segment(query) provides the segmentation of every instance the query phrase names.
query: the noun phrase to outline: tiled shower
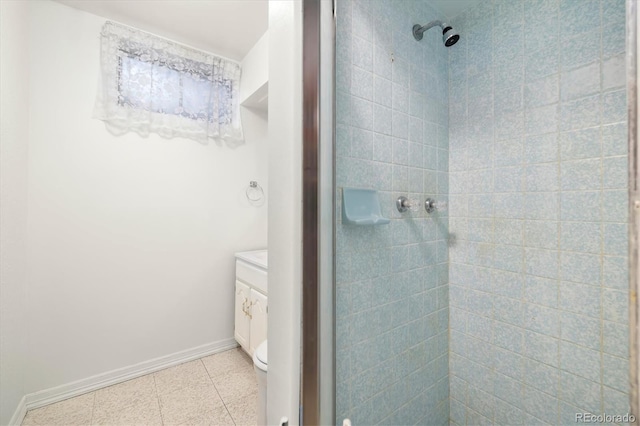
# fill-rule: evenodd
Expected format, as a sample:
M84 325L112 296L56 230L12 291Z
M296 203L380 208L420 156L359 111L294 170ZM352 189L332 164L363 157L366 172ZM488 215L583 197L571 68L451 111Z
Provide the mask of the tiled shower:
M458 424L532 424L542 421L549 424L574 424L576 413L628 413L627 202L627 168L624 19L624 1L528 1L485 4L454 19L452 24L468 37L450 50L450 232L458 237L450 249L450 371L451 419Z
M433 33L425 35L430 43L420 44L414 40L410 30L414 19L425 20L436 13L424 2L364 1L338 1L337 49L336 174L339 207L342 187L365 188L379 190L383 215L392 219L389 225L367 227L337 224L336 328L337 374L336 408L339 425L346 416L355 424L406 424L433 421L446 424L449 410L448 395L448 221L446 215L428 216L424 209L402 214L395 208L395 199L400 195L423 201L428 195L445 201L448 193L448 51L432 42Z
M628 413L627 136L625 65L625 0L497 0L480 2L456 16L444 16L427 0L337 0L336 210L336 305L337 423L349 417L353 424L496 425L575 424L575 413ZM384 215L392 219L390 225L358 226L340 223L342 187L377 189ZM459 42L447 49L437 28L426 32L423 41L415 41L410 28L436 19L447 20L461 36ZM394 204L400 194L422 204L427 196L448 204L430 215L423 209L399 213Z

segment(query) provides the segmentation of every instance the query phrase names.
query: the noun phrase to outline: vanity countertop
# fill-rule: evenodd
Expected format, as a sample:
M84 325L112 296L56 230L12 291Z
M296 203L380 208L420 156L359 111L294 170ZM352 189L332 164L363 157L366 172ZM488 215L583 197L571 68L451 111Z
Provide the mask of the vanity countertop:
M265 249L261 250L249 251L243 252L239 252L235 254L236 258L240 259L253 265L263 269L268 270L268 251Z

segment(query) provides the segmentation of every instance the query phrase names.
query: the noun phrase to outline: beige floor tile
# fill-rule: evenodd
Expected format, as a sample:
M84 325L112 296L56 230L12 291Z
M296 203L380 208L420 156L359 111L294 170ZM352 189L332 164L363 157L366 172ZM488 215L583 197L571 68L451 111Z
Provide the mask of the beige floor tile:
M257 391L257 382L255 372L253 369L243 369L213 378L213 381L220 396L224 402L237 400Z
M153 374L144 376L102 389L96 391L95 410L94 417L99 414L130 405L144 402L158 405L156 389Z
M160 406L163 419L165 424L177 425L193 419L199 419L208 416L212 416L215 412L225 408L223 403L214 386L209 384L183 388L172 393L160 395Z
M98 425L162 425L219 425L252 425L256 424L256 400L257 384L251 359L239 348L174 367L96 391L28 412L23 422L23 426L76 426L93 424Z
M237 426L255 426L257 423L257 389L255 392L239 399L228 402L224 402L233 420Z
M212 378L230 373L231 372L248 368L253 368L253 363L250 357L240 348L235 348L203 358L201 358L209 374Z
M21 426L36 426L39 424L34 421L32 411L28 412L27 412L21 424Z
M210 385L211 381L202 362L199 359L194 361L189 362L154 373L156 388L159 395L171 393L183 388L197 386Z
M211 413L207 413L201 416L192 418L178 426L233 426L235 425L230 415L227 410L223 408L224 409L218 409Z
M108 410L96 410L93 417L93 425L115 425L120 426L125 425L129 426L134 425L154 426L158 425L162 425L162 421L159 404L157 398L150 400L138 400L132 404L121 406L115 406Z
M72 398L28 412L28 421L39 425L47 426L62 425L66 426L87 425L91 424L95 396L94 392Z

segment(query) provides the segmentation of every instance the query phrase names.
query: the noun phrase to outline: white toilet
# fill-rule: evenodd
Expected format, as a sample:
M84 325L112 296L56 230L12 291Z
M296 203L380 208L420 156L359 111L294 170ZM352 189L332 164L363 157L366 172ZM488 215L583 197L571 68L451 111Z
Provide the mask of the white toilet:
M265 340L256 349L253 356L254 369L256 373L258 386L257 407L257 422L258 426L263 426L267 424L267 358L267 340Z

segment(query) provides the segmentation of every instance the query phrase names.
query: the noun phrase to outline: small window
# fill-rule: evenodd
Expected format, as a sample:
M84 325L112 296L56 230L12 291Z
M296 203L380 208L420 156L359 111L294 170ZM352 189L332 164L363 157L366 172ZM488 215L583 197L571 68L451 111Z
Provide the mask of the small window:
M106 22L102 34L102 87L96 106L96 116L105 121L109 130L117 134L135 131L144 136L154 132L166 137L182 136L202 141L213 139L237 143L242 141L238 101L240 68L237 63L182 46L160 38L109 22Z

